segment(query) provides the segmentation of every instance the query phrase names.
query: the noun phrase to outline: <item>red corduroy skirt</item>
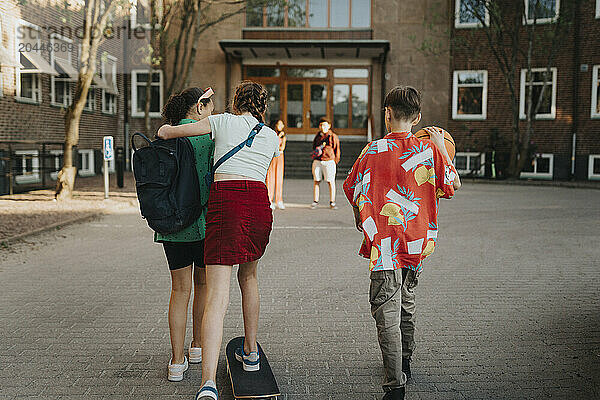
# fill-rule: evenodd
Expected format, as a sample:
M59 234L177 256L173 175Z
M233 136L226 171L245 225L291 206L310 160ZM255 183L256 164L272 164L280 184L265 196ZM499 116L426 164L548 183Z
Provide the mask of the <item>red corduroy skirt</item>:
M235 265L257 260L264 254L272 228L273 217L266 186L263 182L244 180L234 180L232 181L220 181L213 183L210 192L206 219L205 260L205 265Z

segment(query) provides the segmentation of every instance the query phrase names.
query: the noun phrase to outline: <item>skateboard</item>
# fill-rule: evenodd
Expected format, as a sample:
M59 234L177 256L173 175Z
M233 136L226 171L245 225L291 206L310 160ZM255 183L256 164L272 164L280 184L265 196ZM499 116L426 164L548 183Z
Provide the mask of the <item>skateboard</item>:
M276 400L281 395L277 383L267 359L259 343L258 345L259 356L260 362L260 369L256 371L247 372L243 370L242 363L235 358L235 350L241 346L243 342L243 337L236 337L227 344L226 353L227 369L231 382L233 394L235 399L272 399Z

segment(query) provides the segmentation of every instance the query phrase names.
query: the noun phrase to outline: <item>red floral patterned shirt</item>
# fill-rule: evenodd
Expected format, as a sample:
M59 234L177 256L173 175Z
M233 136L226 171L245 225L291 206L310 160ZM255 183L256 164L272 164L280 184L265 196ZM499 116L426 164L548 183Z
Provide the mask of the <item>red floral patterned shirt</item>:
M431 141L417 139L411 132L389 133L382 139L369 143L363 150L351 170L343 186L345 194L351 204L359 208L365 238L359 254L370 259L370 271L406 268L420 272L423 259L433 253L436 244L438 231L437 218L439 198L451 198L454 194L453 182L456 177L456 170Z

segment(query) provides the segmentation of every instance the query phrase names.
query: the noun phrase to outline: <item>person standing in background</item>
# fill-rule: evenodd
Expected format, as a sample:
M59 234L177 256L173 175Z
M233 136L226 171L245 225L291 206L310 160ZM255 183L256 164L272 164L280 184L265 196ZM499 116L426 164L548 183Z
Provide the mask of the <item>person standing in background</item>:
M283 202L283 188L284 166L284 152L286 145L286 135L284 131L284 121L278 118L272 126L273 129L277 134L279 138L279 147L280 155L274 158L273 159L269 167L267 174L267 184L270 203L271 201L271 209L275 209L276 207L281 210L285 209L285 206Z
M330 209L337 209L336 200L336 188L335 181L337 164L339 163L341 155L339 138L331 129L331 124L327 118L324 117L320 119L319 130L313 141L313 155L312 172L314 180L312 209L317 208L319 200L319 185L323 177L328 184L330 193Z

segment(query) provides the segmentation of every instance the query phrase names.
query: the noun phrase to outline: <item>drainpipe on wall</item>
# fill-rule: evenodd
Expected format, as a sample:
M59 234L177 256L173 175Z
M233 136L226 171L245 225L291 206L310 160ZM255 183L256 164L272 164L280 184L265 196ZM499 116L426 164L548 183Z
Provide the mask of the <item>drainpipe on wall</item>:
M387 134L386 130L385 121L385 111L383 110L383 106L385 98L386 92L386 69L387 55L388 51L387 48L382 57L381 64L381 137L383 137Z
M580 24L575 22L574 27L575 30L574 35L574 48L573 71L574 75L573 80L573 93L572 116L573 120L572 125L572 137L571 160L571 174L570 179L575 180L576 164L576 137L578 129L578 111L579 99L578 95L579 87L580 50L579 52L580 40ZM581 0L576 0L574 12L574 21L579 21Z
M225 88L225 111L229 112L230 102L230 97L231 75L231 58L228 52L225 53L226 59L226 67Z

